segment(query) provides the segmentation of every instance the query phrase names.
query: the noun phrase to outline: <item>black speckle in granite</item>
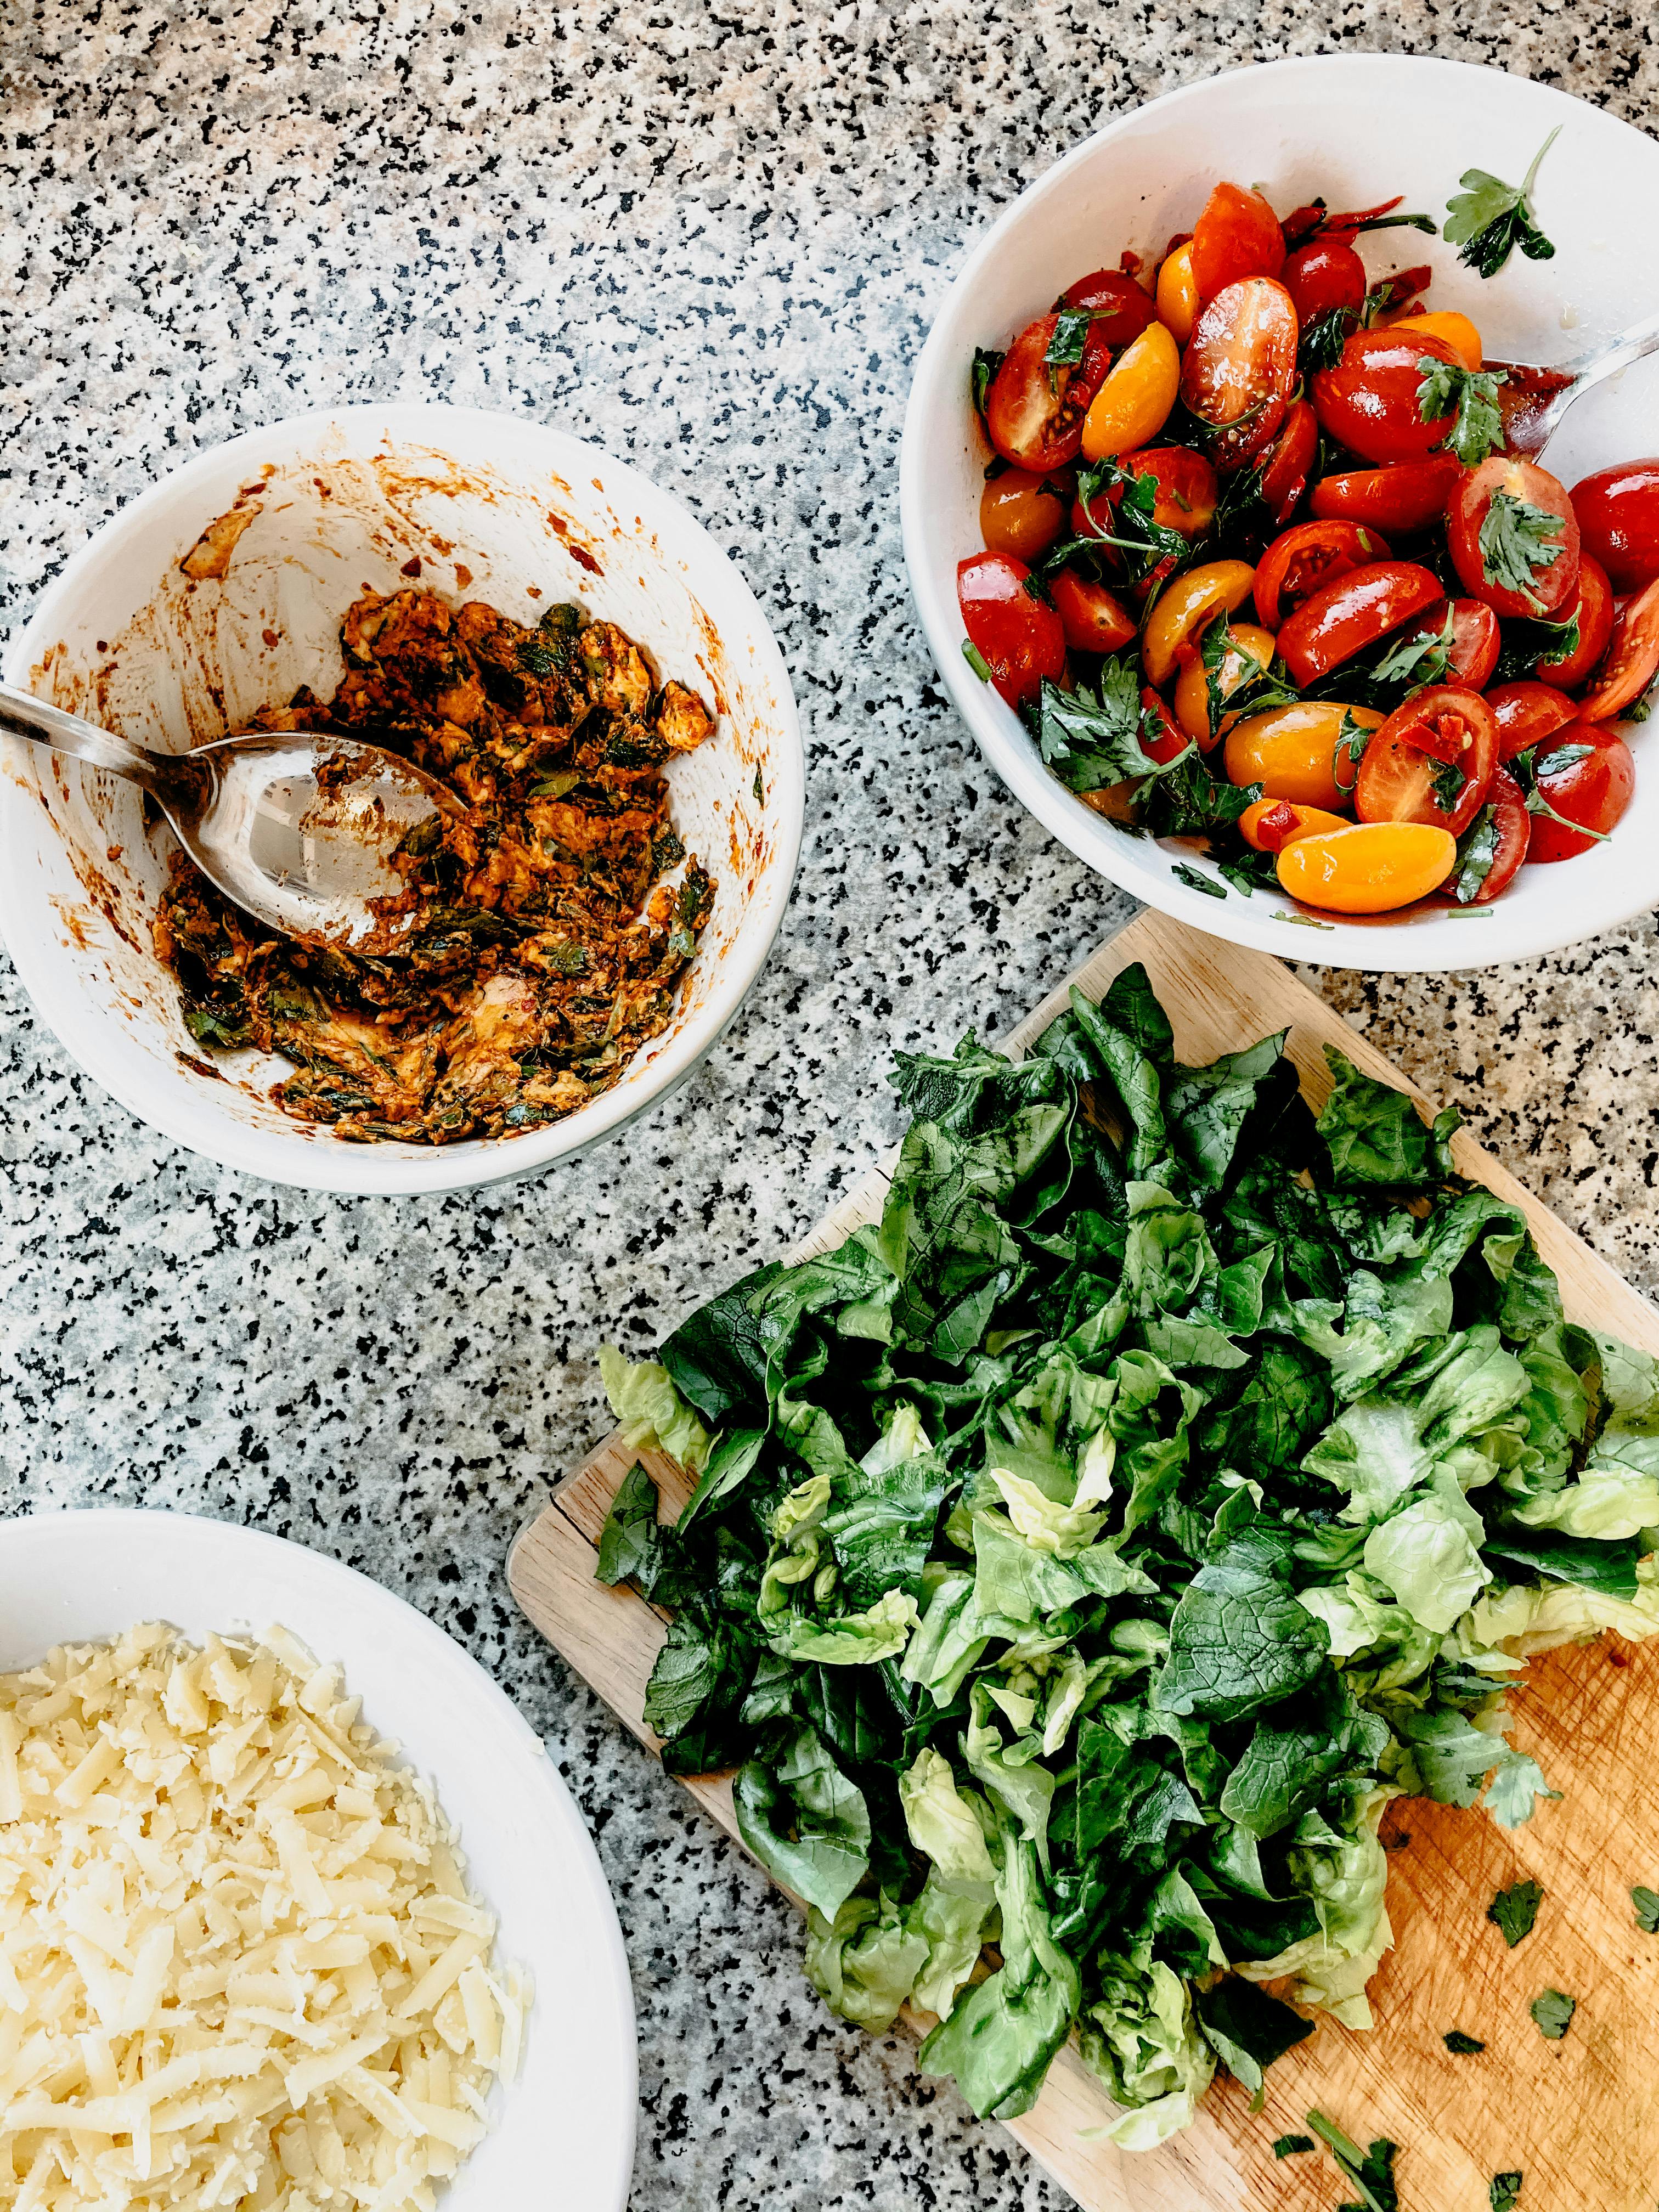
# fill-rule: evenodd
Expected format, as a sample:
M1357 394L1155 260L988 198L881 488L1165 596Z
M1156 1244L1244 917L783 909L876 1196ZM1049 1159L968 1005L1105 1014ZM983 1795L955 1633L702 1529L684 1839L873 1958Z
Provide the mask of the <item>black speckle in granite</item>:
M758 591L793 671L810 752L802 875L782 939L742 1019L692 1085L620 1142L542 1182L448 1200L356 1202L275 1190L219 1172L136 1125L75 1071L0 968L0 1511L100 1499L187 1507L274 1528L362 1568L429 1612L494 1671L546 1738L596 1833L628 1939L641 2019L642 2112L634 2207L1060 2207L1010 2138L914 2074L909 2051L833 2021L800 1979L795 1916L520 1621L501 1576L510 1536L603 1428L593 1345L648 1346L711 1285L779 1251L854 1180L891 1129L879 1075L890 1048L1001 1030L1130 910L1008 799L945 704L912 615L900 556L895 465L911 362L969 233L1102 118L1173 85L1249 59L1352 48L1436 52L1546 77L1645 125L1659 92L1651 27L1610 6L1385 0L1186 9L962 0L538 7L487 0L348 14L312 0L159 9L129 0L15 0L0 49L0 204L5 215L0 605L15 625L85 534L164 471L237 430L314 405L411 395L521 411L601 441L685 496ZM1659 1281L1652 1195L1659 1146L1650 924L1546 962L1454 978L1323 978L1326 993L1644 1288Z

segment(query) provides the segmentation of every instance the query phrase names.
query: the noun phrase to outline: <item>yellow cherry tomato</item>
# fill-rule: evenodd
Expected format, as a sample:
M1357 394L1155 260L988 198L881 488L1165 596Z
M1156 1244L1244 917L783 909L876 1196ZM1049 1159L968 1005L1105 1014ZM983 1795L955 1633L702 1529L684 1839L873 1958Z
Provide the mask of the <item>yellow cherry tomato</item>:
M1192 267L1192 247L1190 240L1168 256L1159 268L1156 289L1156 308L1158 319L1182 347L1189 341L1200 307L1198 290Z
M1339 781L1334 757L1346 714L1368 731L1379 726L1384 717L1372 710L1331 702L1306 701L1241 718L1226 734L1224 758L1227 776L1237 786L1261 783L1267 797L1334 811L1346 804L1354 781L1356 764L1346 762Z
M1235 560L1206 563L1175 577L1155 603L1141 633L1141 659L1148 683L1161 687L1175 670L1178 648L1220 611L1234 612L1253 591L1255 571L1251 565Z
M1280 850L1275 865L1279 882L1289 896L1304 903L1342 914L1367 915L1394 911L1427 896L1443 882L1456 863L1456 842L1449 831L1435 825L1412 823L1354 824L1297 839Z
M1176 340L1160 322L1152 322L1130 343L1113 365L1090 407L1083 427L1082 450L1087 460L1095 461L1149 444L1163 428L1174 405L1180 383L1181 359Z
M1176 719L1184 732L1207 750L1214 735L1224 733L1239 716L1223 714L1216 733L1211 730L1208 672L1200 658L1188 658L1176 679L1174 703ZM1231 641L1221 662L1220 689L1224 699L1248 678L1272 664L1274 649L1273 635L1255 624L1231 624Z
M1438 337L1449 344L1466 367L1475 371L1481 369L1483 356L1481 340L1477 328L1467 316L1454 311L1435 311L1402 319L1389 327L1397 330L1416 330Z
M1266 798L1249 805L1239 819L1239 829L1246 842L1256 850L1276 853L1297 838L1352 827L1346 818L1318 807ZM1286 814L1294 817L1294 826L1285 827L1280 818ZM1264 820L1270 816L1276 817L1268 831L1263 829Z

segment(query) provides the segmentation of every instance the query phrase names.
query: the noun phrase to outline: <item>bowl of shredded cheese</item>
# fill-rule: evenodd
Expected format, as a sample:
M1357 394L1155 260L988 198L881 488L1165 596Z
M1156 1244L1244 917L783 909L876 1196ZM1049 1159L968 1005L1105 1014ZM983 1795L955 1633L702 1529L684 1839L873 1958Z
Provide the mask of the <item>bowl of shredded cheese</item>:
M180 1515L94 1510L9 1522L0 1541L0 2200L39 2212L159 2212L162 2207L462 2212L544 2200L550 2145L558 2143L560 2202L608 2212L623 2204L632 2155L636 2081L632 1999L615 1914L591 1840L540 1742L487 1675L431 1622L351 1570L270 1535Z

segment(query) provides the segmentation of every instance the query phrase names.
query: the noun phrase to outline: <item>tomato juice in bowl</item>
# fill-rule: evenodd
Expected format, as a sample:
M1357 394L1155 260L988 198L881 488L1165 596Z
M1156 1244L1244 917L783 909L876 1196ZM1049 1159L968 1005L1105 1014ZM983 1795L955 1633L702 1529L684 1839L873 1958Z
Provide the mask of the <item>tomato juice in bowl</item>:
M1547 755L1501 750L1494 727L1507 676L1557 673L1497 668L1496 650L1512 623L1458 580L1443 526L1433 556L1424 554L1423 518L1480 486L1481 471L1437 448L1454 417L1431 406L1380 441L1358 422L1334 440L1342 379L1279 360L1296 330L1282 294L1294 288L1304 323L1319 312L1332 240L1315 236L1273 279L1243 278L1255 321L1245 352L1278 362L1271 451L1285 513L1324 559L1332 540L1365 536L1381 483L1399 540L1350 549L1376 603L1363 616L1392 644L1431 629L1444 649L1426 675L1453 694L1384 733L1365 780L1360 823L1413 820L1457 842L1474 834L1443 793L1474 778L1423 767L1436 750L1478 766L1481 865L1513 879L1490 903L1422 900L1390 912L1337 914L1256 870L1253 889L1224 877L1200 843L1109 820L1049 772L1025 723L963 656L964 631L995 644L1025 619L986 553L981 501L995 507L997 543L1040 552L1093 453L1144 442L1133 495L1175 530L1202 507L1158 449L1174 368L1178 398L1217 431L1208 498L1230 496L1226 444L1249 446L1261 422L1228 350L1180 343L1179 301L1107 295L1121 256L1139 257L1147 277L1230 179L1247 225L1258 185L1274 219L1322 197L1328 210L1370 209L1395 197L1443 224L1464 171L1479 167L1519 183L1543 140L1560 130L1533 196L1554 258L1511 254L1498 275L1483 278L1443 238L1389 227L1334 242L1361 258L1366 283L1419 264L1429 313L1410 330L1367 331L1356 349L1419 386L1428 367L1456 394L1472 331L1489 359L1549 363L1585 353L1659 300L1659 251L1603 221L1605 209L1659 182L1659 150L1636 131L1559 94L1492 71L1395 57L1346 57L1249 69L1165 97L1099 132L1030 188L978 244L948 295L919 366L905 431L902 489L907 559L920 611L948 689L1004 781L1081 858L1139 896L1202 927L1293 957L1395 969L1465 966L1535 954L1613 925L1659 896L1659 865L1647 859L1659 821L1659 775L1641 770L1642 734L1605 694ZM1026 685L1113 678L1129 715L1140 680L1144 750L1158 758L1186 744L1197 639L1224 620L1242 655L1280 651L1274 673L1302 702L1285 714L1331 771L1333 743L1316 706L1340 700L1340 664L1355 649L1308 600L1306 564L1231 562L1202 554L1182 566L1150 615L1110 588L1110 569L1084 561L1031 626L1043 664ZM1649 450L1659 371L1647 362L1577 403L1541 461L1566 486ZM1034 383L1010 428L1010 378L986 377L1000 453L1037 462L984 477L990 454L966 389L976 349L1009 350L1040 317L1063 323L1073 299L1091 311L1042 350L1077 365L1057 393ZM1624 820L1589 860L1518 867L1516 840L1561 816L1598 822L1625 805ZM1586 526L1585 546L1629 548L1620 594L1647 558L1644 499L1619 484ZM1337 788L1285 789L1285 798L1352 816L1359 757L1400 700L1379 694L1380 714L1355 719ZM1085 386L1079 469L1056 471L1039 443L1078 383ZM1090 392L1085 346L1103 325L1120 343ZM1606 613L1588 559L1583 565L1587 652ZM1516 479L1499 516L1534 512L1530 479ZM1056 556L1089 526L1073 498ZM1451 846L1416 838L1412 866L1447 856ZM1592 672L1568 665L1560 682L1595 693ZM1548 797L1564 775L1579 781L1559 811ZM1595 811L1584 812L1586 780L1599 776ZM1322 496L1295 498L1298 470ZM1258 716L1281 751L1292 736Z

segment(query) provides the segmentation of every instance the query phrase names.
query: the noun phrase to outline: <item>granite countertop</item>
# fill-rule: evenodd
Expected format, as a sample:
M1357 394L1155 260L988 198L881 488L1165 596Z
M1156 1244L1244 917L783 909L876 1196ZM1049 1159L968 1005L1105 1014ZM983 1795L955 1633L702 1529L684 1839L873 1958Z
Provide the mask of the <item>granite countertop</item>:
M639 2010L642 2095L635 2207L1062 2206L1008 2136L912 2073L908 2050L833 2021L801 1980L795 1917L526 1628L502 1578L509 1539L605 1425L592 1352L601 1335L647 1347L712 1285L780 1251L857 1176L890 1132L879 1074L889 1051L1003 1030L1131 910L1021 812L989 775L938 689L902 576L895 473L908 368L964 237L1078 137L1125 105L1224 65L1291 52L1407 46L1540 75L1644 123L1659 99L1659 47L1603 0L1567 15L1467 0L1225 3L1205 25L1157 0L998 9L981 0L530 7L495 0L347 13L307 0L228 0L210 10L108 0L18 0L0 46L6 322L0 542L5 620L15 625L86 532L189 454L246 427L319 404L408 394L526 412L605 443L683 495L745 570L779 635L801 706L811 767L805 857L785 932L742 1019L689 1089L626 1139L541 1182L440 1200L354 1201L301 1194L224 1174L138 1127L75 1070L0 964L0 1512L97 1500L191 1508L270 1528L362 1568L431 1613L491 1668L545 1737L595 1832L628 1942ZM1659 1285L1654 929L1645 920L1553 959L1446 978L1310 978L1644 1290Z

